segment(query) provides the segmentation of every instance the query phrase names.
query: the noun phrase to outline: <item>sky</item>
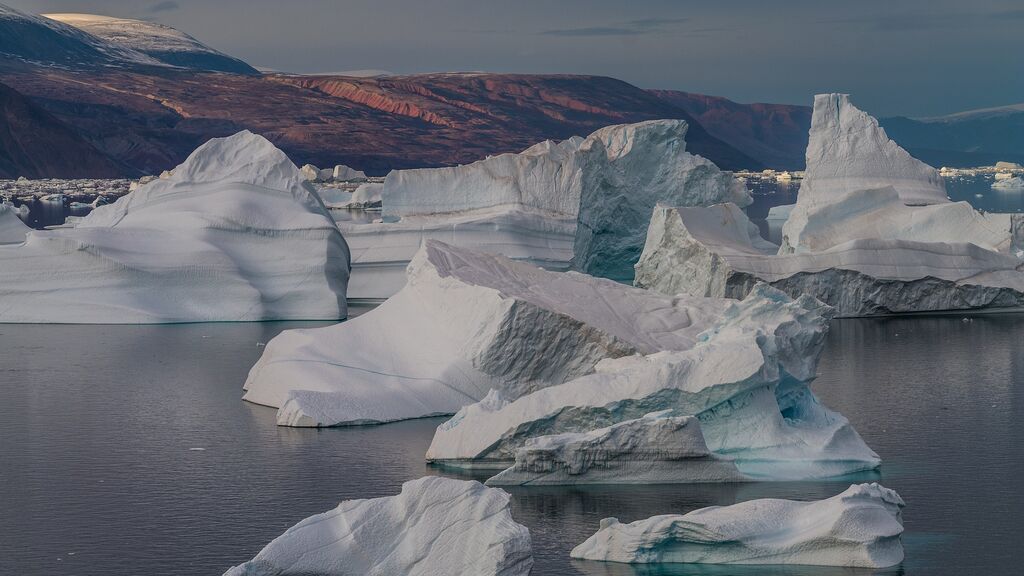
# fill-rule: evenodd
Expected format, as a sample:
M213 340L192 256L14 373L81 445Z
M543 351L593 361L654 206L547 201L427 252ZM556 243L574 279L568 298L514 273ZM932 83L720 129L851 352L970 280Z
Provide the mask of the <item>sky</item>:
M971 109L1024 102L1024 4L1019 0L643 0L347 0L0 0L27 12L82 12L152 20L179 28L207 44L259 67L301 73L372 69L401 73L460 71L597 74L616 77L644 88L675 89L727 97L740 102L772 102L810 105L815 92L848 92L859 106L878 116L931 116Z

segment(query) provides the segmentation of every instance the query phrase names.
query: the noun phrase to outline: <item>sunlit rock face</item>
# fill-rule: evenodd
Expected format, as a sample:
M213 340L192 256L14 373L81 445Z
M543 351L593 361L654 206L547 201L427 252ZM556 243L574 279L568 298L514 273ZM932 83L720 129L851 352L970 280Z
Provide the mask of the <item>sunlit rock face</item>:
M382 300L398 291L404 283L403 269L425 238L497 253L555 270L573 269L612 279L628 280L643 243L643 234L653 206L658 200L680 205L705 205L727 201L748 205L752 199L745 187L706 159L685 152L687 124L680 120L660 120L602 128L585 139L576 137L557 143L546 140L518 154L502 154L468 165L446 168L394 171L388 175L381 192L382 222L370 224L340 223L353 249L354 274L351 297Z
M303 520L272 541L251 560L227 571L224 576L348 576L352 575L381 576L528 576L533 562L529 530L512 519L508 494L500 489L488 488L475 481L463 481L437 477L425 477L404 483L400 495L380 498L344 501L335 509Z
M668 514L624 524L613 518L602 519L599 531L571 551L571 557L579 559L640 564L661 563L744 564L785 564L879 568L894 566L903 561L904 551L900 537L903 531L901 511L905 504L896 492L874 483L854 485L839 495L824 500L807 502L775 499L759 499L728 506L712 506L681 515Z
M109 205L98 207L71 228L30 232L24 244L0 247L0 289L5 305L0 311L0 322L139 323L297 319L337 319L346 317L345 292L349 269L349 249L323 204L288 158L264 138L246 131L227 138L213 139L199 148L167 178L154 180Z

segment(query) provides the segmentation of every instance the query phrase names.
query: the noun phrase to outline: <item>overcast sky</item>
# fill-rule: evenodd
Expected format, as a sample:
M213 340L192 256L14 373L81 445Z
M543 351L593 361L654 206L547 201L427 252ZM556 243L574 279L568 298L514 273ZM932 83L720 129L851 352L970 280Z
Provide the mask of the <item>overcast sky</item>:
M701 0L519 0L502 2L481 0L0 0L28 12L82 12L148 19L174 26L214 47L260 67L303 73L374 69L403 73L454 71L599 74L617 77L645 88L676 89L725 96L741 102L776 102L810 104L813 93L829 91L850 92L857 104L875 114L921 116L1024 102L1024 4L1019 0Z

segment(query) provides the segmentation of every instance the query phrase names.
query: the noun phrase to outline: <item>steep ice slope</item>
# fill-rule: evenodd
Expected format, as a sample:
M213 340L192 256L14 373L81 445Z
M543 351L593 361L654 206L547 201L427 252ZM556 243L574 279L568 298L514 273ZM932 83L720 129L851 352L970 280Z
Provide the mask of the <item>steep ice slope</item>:
M27 234L32 230L22 220L19 216L23 211L27 214L27 210L17 208L12 204L5 202L0 202L0 244L15 244L24 242Z
M257 70L240 60L217 51L185 33L166 25L145 21L88 14L66 13L42 14L41 16L78 29L119 47L146 55L162 63L189 69L248 74L259 74Z
M819 252L775 255L777 246L761 239L756 228L739 208L731 204L692 208L657 207L652 217L644 251L636 267L635 285L668 294L744 298L757 282L764 281L794 297L806 293L834 306L839 316L861 316L890 313L1024 306L1024 262L1016 255L986 249L971 243L947 241L922 242L887 238L884 224L888 218L898 219L901 214L909 221L924 220L932 207L913 208L902 205L889 188L887 200L879 200L877 219L857 219L860 231L875 230L876 237L848 241ZM952 238L982 217L968 207L961 227L951 220L945 236ZM877 197L886 190L865 191L864 195ZM1024 228L1024 219L1015 218L1016 226ZM937 226L931 229L938 234L944 228Z
M382 300L403 284L400 272L424 240L430 238L498 253L554 269L572 268L612 279L629 279L643 243L643 234L654 202L663 201L681 205L705 205L729 200L746 206L751 200L749 192L729 174L703 158L685 152L686 123L677 119L607 127L585 138L540 143L519 154L502 154L466 166L390 172L381 191L384 222L372 224L340 224L353 249L354 275L351 297Z
M498 389L509 399L589 373L601 359L692 348L699 333L711 325L730 303L724 300L673 298L576 273L549 272L519 261L428 240L409 266L407 286L375 310L345 323L325 328L286 331L270 342L247 379L245 400L279 408L278 424L298 426L323 426L382 422L440 414L450 414Z
M824 500L805 502L776 499L759 499L724 507L716 506L699 509L684 515L661 515L624 525L614 518L602 519L599 531L571 551L571 557L580 559L632 563L775 564L790 564L879 568L894 566L903 561L904 552L900 537L903 531L901 511L905 504L896 492L874 483L854 485L839 495Z
M450 576L528 576L533 562L529 530L512 519L509 507L509 495L502 490L487 488L475 481L462 481L437 477L426 477L403 484L401 493L395 496L343 502L334 510L305 519L271 542L251 560L227 571L224 576Z
M286 156L265 139L247 131L227 138L214 139L201 146L167 178L148 183L113 204L97 208L74 228L31 232L24 245L0 246L0 322L137 323L287 319L337 319L346 316L345 288L350 264L346 243L321 202Z
M513 460L528 461L531 443L558 444L568 439L579 448L582 437L561 437L555 440L537 437L586 432L633 420L653 411L667 411L666 416L696 416L706 446L714 456L728 460L744 478L785 480L830 477L876 468L879 458L866 446L844 417L822 406L806 386L816 373L816 364L827 330L829 310L807 296L795 301L762 284L745 299L721 311L718 299L697 299L717 308L715 323L706 325L693 348L603 360L593 373L507 401L496 394L462 409L452 418L438 427L426 459L453 467L512 469L499 477L517 476ZM658 481L694 481L696 471L679 468L676 476L662 475ZM620 474L597 478L602 482L630 482L628 466ZM650 449L639 459L657 467L663 458ZM580 475L566 474L565 483L583 483L590 480ZM736 479L723 474L718 480Z

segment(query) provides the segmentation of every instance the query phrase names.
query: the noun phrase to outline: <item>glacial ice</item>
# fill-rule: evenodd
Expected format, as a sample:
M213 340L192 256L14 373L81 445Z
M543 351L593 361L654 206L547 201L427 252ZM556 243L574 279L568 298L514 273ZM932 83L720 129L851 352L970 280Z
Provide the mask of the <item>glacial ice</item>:
M807 157L808 169L795 206L780 207L770 214L769 226L788 214L781 232L781 247L761 239L758 230L738 207L729 203L707 207L656 207L651 219L644 250L636 266L635 285L666 293L743 298L757 282L764 281L790 295L809 294L836 308L838 316L861 316L894 313L989 308L1017 308L1024 305L1024 214L983 214L966 203L946 200L938 172L917 160L889 140L873 118L853 107L845 95L829 94L816 96Z
M488 480L487 485L526 485L594 483L650 483L717 482L749 480L728 459L714 456L707 447L701 432L699 419L692 416L671 417L668 410L586 432L559 434L529 438L516 453L514 465Z
M679 120L660 120L603 128L584 138L574 137L559 143L544 141L518 154L503 154L460 167L394 171L387 176L381 192L383 222L370 224L339 223L353 251L353 279L349 297L356 299L384 299L395 293L403 284L402 270L426 238L501 254L556 270L574 269L614 279L629 279L640 250L651 209L658 200L679 205L707 205L728 200L744 206L752 202L748 190L729 173L720 171L711 161L685 152L686 122Z
M728 506L715 506L699 509L684 515L663 515L625 524L612 517L601 520L599 531L571 551L570 556L578 559L630 563L775 564L790 564L875 568L895 566L903 561L904 551L900 537L903 531L901 511L905 504L897 493L876 483L853 485L839 495L823 500L806 502L776 499L759 499Z
M224 576L431 576L528 576L533 563L529 530L512 519L509 507L509 495L500 489L488 488L477 482L434 477L425 477L404 483L400 494L390 497L344 501L335 509L303 520L272 541L251 560L228 570Z
M766 282L792 296L808 294L836 308L837 315L842 317L939 310L1024 306L1024 273L1021 260L1016 255L984 249L972 243L924 242L879 238L852 240L823 251L776 255L776 246L760 238L757 229L736 205L726 204L703 208L657 207L653 213L644 252L636 266L635 285L665 293L743 299L757 282Z
M548 459L566 483L629 482L628 474L607 473L598 465L592 481L586 474L573 474L573 462L592 460L587 446L607 436L614 443L616 430L595 430L634 420L655 411L669 411L662 416L694 416L699 422L699 431L712 455L735 466L738 475L722 475L717 479L784 480L832 477L876 468L880 462L843 416L822 406L806 386L816 373L816 365L826 332L831 310L806 295L795 301L761 283L743 301L678 297L675 304L715 316L711 322L695 319L692 325L702 329L693 348L606 359L597 364L592 373L509 400L494 395L465 407L438 428L426 456L429 461L453 467L508 470L494 481L558 481L540 474L527 475L534 459L539 465L532 472L544 472L541 462ZM667 468L662 455L641 450L634 453L641 462L626 465L642 470L644 466ZM691 482L706 472L698 467L679 467L674 478L661 477L658 481ZM531 446L547 447L550 454L530 455ZM623 453L623 460L630 459L628 445L609 451ZM591 436L563 436L594 431ZM634 424L623 431L637 430Z
M996 190L1015 191L1024 191L1024 178L1018 176L1000 179L993 183L992 188Z
M382 197L383 183L367 182L359 186L352 194L350 202L350 206L364 209L378 207L382 206Z
M26 215L28 211L24 206L20 207L15 207L12 203L0 202L0 244L19 244L25 242L26 236L31 230L22 220Z
M213 139L197 149L168 178L151 181L112 204L98 207L72 228L30 232L24 244L0 246L0 291L5 306L0 307L0 322L127 323L152 323L202 321L248 321L278 319L338 319L346 316L345 290L349 269L349 252L344 239L320 200L286 156L263 137L244 131L227 138Z
M364 172L356 170L345 165L338 164L333 168L331 176L336 181L349 181L365 179L368 178Z
M285 331L271 341L247 378L245 400L279 408L278 424L296 426L323 426L376 423L456 412L460 407L481 400L494 388L510 399L590 373L602 359L693 348L699 333L711 326L731 303L725 300L674 298L581 274L551 272L503 257L427 240L408 268L408 282L400 292L377 308L347 322L330 327Z

